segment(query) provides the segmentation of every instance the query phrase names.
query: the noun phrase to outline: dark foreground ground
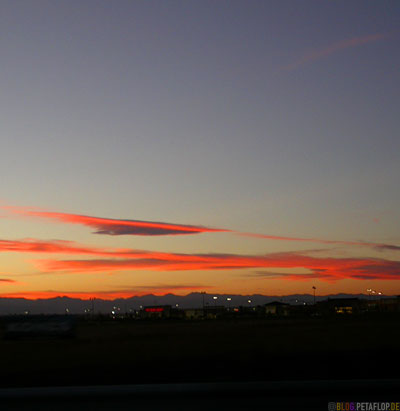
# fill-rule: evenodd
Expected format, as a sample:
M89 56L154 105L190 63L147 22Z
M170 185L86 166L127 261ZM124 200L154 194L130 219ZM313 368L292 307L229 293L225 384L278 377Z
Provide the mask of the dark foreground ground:
M71 339L46 339L0 340L0 379L3 387L8 386L115 384L181 382L249 381L266 380L294 380L380 378L399 378L398 360L400 352L400 316L392 317L282 320L274 319L223 320L191 322L180 321L78 322L76 329L76 337Z
M276 390L268 393L270 402L273 398L276 409L285 409L283 404L301 397L308 402L308 409L313 409L311 399L339 401L349 401L357 395L358 399L373 398L388 401L400 401L399 373L400 317L355 317L324 319L254 319L188 322L181 321L89 322L78 322L75 337L63 340L51 339L0 340L1 387L89 386L100 385L153 384L153 393L134 394L136 403L143 401L149 404L147 395L156 401L167 394L159 391L160 384L193 383L195 387L207 387L206 383L221 387L228 382L225 390L231 399L237 397L229 407L220 406L207 409L253 409L250 401L264 401L265 409L269 409L262 394L275 384ZM175 393L180 399L187 398L194 410L196 406L207 408L207 403L200 406L210 392L198 395L189 390L185 395L179 390ZM251 394L242 387L243 397L235 384L252 383L265 384ZM215 387L213 397L216 404L226 399L215 394L220 389ZM102 399L103 408L96 405L95 409L106 409L107 399ZM250 408L240 406L239 396ZM120 401L131 401L127 393ZM111 394L114 409L119 409ZM352 380L362 381L351 387ZM170 409L165 401L163 409ZM287 408L295 410L294 403ZM187 406L186 399L181 406ZM329 380L339 380L335 384ZM39 408L46 409L42 403Z
M165 384L65 387L4 389L0 389L0 402L2 410L16 410L21 411L34 410L38 411L71 410L75 411L100 410L126 410L130 409L183 411L218 410L270 410L275 411L346 410L399 410L400 404L394 398L399 396L399 380L386 380L316 381L309 381L282 382L210 383Z

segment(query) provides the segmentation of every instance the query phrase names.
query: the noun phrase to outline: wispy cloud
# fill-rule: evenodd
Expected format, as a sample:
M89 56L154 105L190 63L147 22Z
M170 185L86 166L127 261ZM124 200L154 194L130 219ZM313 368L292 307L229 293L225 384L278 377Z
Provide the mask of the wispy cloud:
M126 220L105 218L66 213L61 213L49 211L37 210L29 208L10 206L2 206L1 208L5 209L14 214L36 218L40 218L58 221L63 223L87 226L96 229L95 234L120 235L132 235L149 236L172 235L184 235L217 232L229 233L241 236L277 241L318 243L328 245L353 246L373 248L380 251L400 251L400 246L382 243L375 243L362 241L334 240L319 238L294 237L255 233L241 232L229 229L215 228L211 228L200 225L185 225L134 220ZM37 248L44 248L45 244L39 245L38 243ZM56 246L60 248L61 242ZM47 248L55 247L55 244ZM33 248L33 245L28 246Z
M56 240L44 241L36 239L28 239L18 240L0 240L0 252L13 252L22 253L45 254L61 254L82 255L113 258L113 261L119 261L115 259L152 259L169 262L179 261L180 262L197 262L205 259L199 255L195 255L163 252L142 250L119 248L99 248L81 245L71 241Z
M400 251L400 246L393 245L387 244L375 244L374 248L375 247L378 250L382 251L386 250L391 251Z
M0 240L0 252L13 252L47 254L85 255L92 259L46 259L34 261L42 271L53 273L59 272L82 273L141 270L164 271L192 271L239 270L257 268L304 268L309 270L311 274L282 274L274 273L276 278L280 277L292 280L318 278L322 280L331 281L349 278L358 279L376 279L387 280L400 279L400 261L375 258L348 258L318 257L310 255L310 251L275 253L260 255L223 254L195 254L173 253L144 250L109 248L99 248L84 246L72 242L60 241L43 241L32 239L23 240Z
M184 235L197 234L209 232L223 232L227 230L212 228L196 225L190 225L161 222L124 219L115 219L89 216L83 215L45 211L34 210L28 208L4 206L2 208L16 214L33 217L55 220L60 222L87 226L97 230L93 233L99 234L116 235L162 236L160 235Z
M84 255L108 257L121 257L126 258L130 257L135 258L146 257L149 252L140 250L113 248L99 248L81 245L71 241L57 240L53 240L45 241L37 239L27 238L29 239L15 240L10 240L0 239L0 252L36 253L51 254L65 254ZM155 253L151 255L163 255L166 253Z
M287 71L292 71L302 66L313 62L329 56L337 52L341 51L345 49L356 47L381 40L389 36L388 34L376 33L377 34L372 34L343 40L309 52L302 55L299 59L292 63L282 67L282 70Z
M18 283L17 281L12 279L8 279L0 278L0 283Z
M260 268L306 268L314 275L294 275L289 279L296 279L319 278L323 280L330 281L345 279L370 279L391 280L400 279L400 261L371 258L349 258L315 257L304 255L299 252L276 253L264 255L210 254L168 254L164 257L160 256L154 258L149 251L146 258L112 259L73 260L40 260L36 262L41 269L53 272L59 271L80 273L91 272L147 270L167 272L172 271L192 271L196 270L209 271Z
M243 236L250 237L280 241L297 242L303 242L318 243L330 245L345 245L364 247L373 248L379 251L389 250L392 251L400 251L400 246L382 243L376 243L361 241L332 240L317 238L291 237L270 235L253 233L241 233L237 232L236 234Z
M290 281L305 281L313 279L319 279L327 281L335 281L335 279L328 275L322 273L315 269L315 272L309 273L282 273L276 272L260 271L252 273L247 273L243 274L243 277L251 278L266 279L282 279Z

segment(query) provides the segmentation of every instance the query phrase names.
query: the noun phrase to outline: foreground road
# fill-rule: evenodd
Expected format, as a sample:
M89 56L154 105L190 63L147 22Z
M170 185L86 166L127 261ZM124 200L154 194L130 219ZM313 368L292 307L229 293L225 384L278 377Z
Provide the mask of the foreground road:
M0 390L0 400L1 410L38 410L42 411L53 410L125 410L129 409L144 410L249 410L257 409L282 411L311 410L332 410L333 403L358 402L366 403L375 402L400 402L400 380L390 380L357 380L254 382L179 384L165 384L98 386L34 388L12 388Z

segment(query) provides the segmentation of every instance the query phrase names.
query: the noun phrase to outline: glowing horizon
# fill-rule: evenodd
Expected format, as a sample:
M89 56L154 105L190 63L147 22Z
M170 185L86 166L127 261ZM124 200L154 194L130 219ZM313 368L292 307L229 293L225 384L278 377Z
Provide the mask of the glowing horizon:
M321 294L351 293L359 294L370 287L388 295L400 294L400 192L398 188L400 140L397 136L399 127L399 33L397 20L400 4L332 3L311 1L309 8L295 2L289 6L281 2L213 2L179 1L166 5L157 1L112 3L101 0L99 7L62 0L53 4L8 1L2 8L4 37L2 41L2 123L0 169L3 180L0 203L0 295L49 295L54 292L81 295L126 295L130 292L189 292L194 289L231 294L266 294L285 295L308 292L315 285Z
M97 273L129 273L133 271L190 272L247 271L241 275L249 281L279 280L285 282L304 282L317 281L331 284L345 280L370 281L391 281L399 279L400 261L379 257L346 257L330 256L337 248L267 253L256 255L225 253L182 253L110 247L97 247L64 240L45 240L29 238L17 240L0 239L0 253L86 256L90 259L69 259L51 258L30 260L31 265L44 274L56 276L60 273L70 275L79 276ZM129 291L123 290L63 291L11 291L0 294L2 296L23 296L35 298L42 296L66 295L71 296L78 295L87 297L102 296L122 296L143 295L141 288L159 293L177 291L197 290L215 288L210 284L188 285L174 285L162 287L140 286ZM224 230L223 232L261 240L266 239L279 242L316 242L324 245L369 248L380 253L400 251L400 247L394 244L374 243L359 241L349 241L276 236L248 233L239 233L234 230ZM71 214L40 211L33 212L21 207L2 207L14 214L25 216L60 220L61 222L81 225L98 226L98 219L103 224L131 224L132 220L119 220L84 216ZM1 282L15 288L23 287L25 283L12 278L2 278ZM255 269L298 269L306 271L296 273L290 272L248 271ZM217 233L223 230L213 229L212 233Z

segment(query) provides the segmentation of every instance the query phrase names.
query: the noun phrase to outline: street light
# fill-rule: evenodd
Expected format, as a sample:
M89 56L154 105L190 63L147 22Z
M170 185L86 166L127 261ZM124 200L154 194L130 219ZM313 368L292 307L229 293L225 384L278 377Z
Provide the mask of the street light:
M218 298L217 296L213 296L214 304L215 308L216 307L216 303Z
M369 297L370 301L371 300L371 296L375 294L382 295L382 293L380 292L378 292L370 288L368 289L367 290Z
M233 299L231 297L227 297L228 305L230 311L230 301Z

